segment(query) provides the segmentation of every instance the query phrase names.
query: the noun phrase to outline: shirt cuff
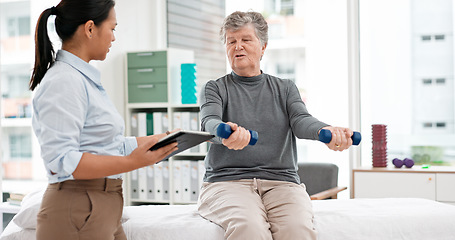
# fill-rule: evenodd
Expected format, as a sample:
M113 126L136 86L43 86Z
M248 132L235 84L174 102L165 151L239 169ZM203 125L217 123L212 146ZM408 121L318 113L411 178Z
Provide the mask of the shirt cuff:
M125 137L125 145L124 143L125 148L124 155L126 156L130 154L131 154L131 152L135 150L138 146L136 137Z
M218 144L222 144L222 140L224 140L220 137L216 136L218 127L221 123L224 123L220 120L217 120L213 119L208 121L207 122L205 125L205 131L207 131L211 133L209 134L215 135L215 137L210 140L213 143Z
M70 180L74 179L73 175L72 175L75 170L77 167L81 159L83 153L82 152L74 151L70 151L60 160L56 160L52 162L50 162L47 166L49 173L49 183L61 182L63 181Z
M72 151L71 153L70 151L64 159L63 168L64 172L70 174L71 176L73 172L74 172L78 165L82 157L83 153L81 152L76 151Z

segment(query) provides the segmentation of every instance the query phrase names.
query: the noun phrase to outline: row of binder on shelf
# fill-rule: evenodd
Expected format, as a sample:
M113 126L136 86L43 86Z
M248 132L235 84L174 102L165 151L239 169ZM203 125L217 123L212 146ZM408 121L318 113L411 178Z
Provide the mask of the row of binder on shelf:
M173 112L172 116L173 124L172 129L170 129L169 124L169 116L167 112L137 112L131 114L131 135L139 137L162 133L174 129L180 129L197 131L200 129L199 124L199 112ZM205 153L207 147L200 147L199 145L183 152L184 153Z
M171 202L171 194L174 203L193 203L197 202L200 188L202 183L205 172L204 160L172 160L172 166L170 166L170 161L162 161L156 164L135 170L131 172L131 200L134 201L159 202ZM172 170L172 182L170 178L171 172Z

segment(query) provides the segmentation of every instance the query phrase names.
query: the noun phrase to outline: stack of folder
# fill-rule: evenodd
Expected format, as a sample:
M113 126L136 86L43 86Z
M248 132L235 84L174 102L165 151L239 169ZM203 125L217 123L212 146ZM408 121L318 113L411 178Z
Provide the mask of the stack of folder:
M162 202L167 203L171 202L171 197L173 203L193 203L197 202L200 188L202 184L205 171L204 160L172 160L172 167L169 165L170 161L162 161L154 165L132 171L130 185L131 200L136 201L155 202L160 203ZM170 177L172 173L172 182Z

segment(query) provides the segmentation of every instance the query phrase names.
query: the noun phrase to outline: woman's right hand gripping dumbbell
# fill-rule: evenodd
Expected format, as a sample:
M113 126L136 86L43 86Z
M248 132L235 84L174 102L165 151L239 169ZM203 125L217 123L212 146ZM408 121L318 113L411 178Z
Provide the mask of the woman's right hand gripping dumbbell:
M249 145L250 139L250 132L246 129L242 127L237 125L236 123L229 122L225 123L227 124L231 127L232 133L228 138L222 140L223 145L224 145L228 148L234 150L240 150L244 148Z

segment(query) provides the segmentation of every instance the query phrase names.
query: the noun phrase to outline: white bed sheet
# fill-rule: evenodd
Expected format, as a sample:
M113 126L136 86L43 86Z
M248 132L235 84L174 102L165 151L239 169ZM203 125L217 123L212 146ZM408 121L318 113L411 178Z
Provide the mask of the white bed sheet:
M124 218L127 219L123 226L128 240L136 240L157 239L164 240L181 239L190 240L194 239L201 240L224 240L223 236L224 230L219 226L203 218L198 214L196 205L185 205L159 206L155 205L153 206L137 206L124 208Z
M403 198L396 199L359 199L341 200L313 201L313 205L315 212L315 226L319 233L319 240L362 240L366 239L371 240L437 240L455 240L455 206L425 199Z
M315 215L315 226L319 233L319 240L358 240L363 239L376 240L400 240L455 240L455 206L424 199L360 199L312 201ZM125 221L123 225L127 236L129 240L145 240L149 239L172 240L180 239L191 240L214 240L223 239L223 230L218 226L200 217L197 213L196 205L174 205L170 206L145 206L125 207L124 214ZM12 221L1 236L0 240L34 240L34 229L19 229Z
M35 233L36 235L36 230L34 229L24 229L18 226L12 221L11 221L2 233L0 237L0 239L5 240L35 240L36 238Z

